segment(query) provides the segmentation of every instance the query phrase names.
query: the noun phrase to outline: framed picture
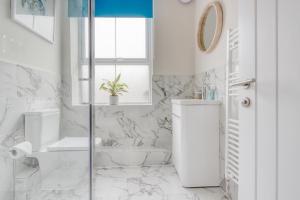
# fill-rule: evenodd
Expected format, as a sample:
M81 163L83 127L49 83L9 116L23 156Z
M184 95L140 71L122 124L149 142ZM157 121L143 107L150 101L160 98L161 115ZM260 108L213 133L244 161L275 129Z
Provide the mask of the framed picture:
M24 27L51 43L54 43L55 23L55 0L11 0L11 15L13 20Z

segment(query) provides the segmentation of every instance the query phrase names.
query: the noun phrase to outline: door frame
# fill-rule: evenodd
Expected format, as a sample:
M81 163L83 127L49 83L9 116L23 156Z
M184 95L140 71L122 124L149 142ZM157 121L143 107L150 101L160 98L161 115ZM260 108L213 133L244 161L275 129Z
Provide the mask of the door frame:
M241 200L256 200L256 172L257 174L256 165L256 142L257 138L256 133L257 133L256 128L256 83L251 85L250 89L240 89L240 98L247 97L252 101L249 107L244 107L239 104L240 136L239 178L238 199ZM256 78L257 60L257 33L256 35L257 27L256 22L257 18L256 2L260 0L240 0L239 3L239 65L240 73L242 79L249 79Z

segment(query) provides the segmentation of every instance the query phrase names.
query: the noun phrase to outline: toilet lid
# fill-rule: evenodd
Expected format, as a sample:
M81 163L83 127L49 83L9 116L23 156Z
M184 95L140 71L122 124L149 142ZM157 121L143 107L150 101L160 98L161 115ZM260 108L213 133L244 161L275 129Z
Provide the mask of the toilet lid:
M66 137L52 144L47 146L47 150L51 152L56 151L88 151L89 147L89 138L87 137ZM101 143L101 139L100 138L96 138L95 140L95 144L96 146L100 144Z

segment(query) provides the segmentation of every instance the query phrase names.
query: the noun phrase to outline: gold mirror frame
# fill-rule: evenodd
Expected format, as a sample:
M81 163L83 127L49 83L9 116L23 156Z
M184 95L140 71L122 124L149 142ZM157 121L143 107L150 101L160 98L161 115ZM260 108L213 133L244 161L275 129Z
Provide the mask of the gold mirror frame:
M217 45L221 35L223 26L223 13L222 6L220 2L213 2L209 4L208 4L204 11L203 15L201 16L198 28L197 41L199 49L204 52L208 53L212 51L216 46ZM213 9L216 14L216 25L214 35L209 47L206 48L205 46L204 39L204 31L207 17L209 13L210 9Z

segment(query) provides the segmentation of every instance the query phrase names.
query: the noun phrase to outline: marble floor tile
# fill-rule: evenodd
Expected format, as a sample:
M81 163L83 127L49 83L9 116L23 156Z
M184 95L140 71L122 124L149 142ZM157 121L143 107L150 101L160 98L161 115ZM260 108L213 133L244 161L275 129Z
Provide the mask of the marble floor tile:
M95 199L98 200L222 200L224 195L222 190L219 188L194 188L190 189L182 187L174 167L168 165L166 166L136 167L132 167L108 169L99 169L96 171L95 186Z
M177 175L176 171L173 166L166 165L162 166L140 167L123 167L107 169L95 169L94 189L95 193L94 194L95 200L223 200L224 195L222 189L217 187L213 188L183 188ZM88 176L82 178L82 182L80 184L76 184L74 188L61 188L61 190L57 188L48 188L40 191L32 200L88 200Z

